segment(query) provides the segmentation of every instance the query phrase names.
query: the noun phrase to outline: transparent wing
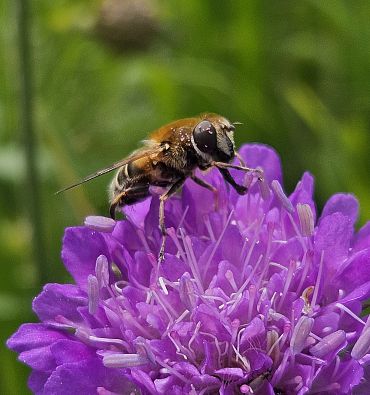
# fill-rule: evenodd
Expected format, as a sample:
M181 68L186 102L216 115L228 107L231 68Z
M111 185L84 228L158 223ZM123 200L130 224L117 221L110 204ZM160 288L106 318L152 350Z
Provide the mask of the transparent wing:
M97 171L85 177L81 180L62 189L56 192L55 195L60 193L76 187L100 176L106 174L127 164L136 160L146 157L154 155L159 153L164 149L159 145L154 148L141 150L120 161L117 162L103 169Z

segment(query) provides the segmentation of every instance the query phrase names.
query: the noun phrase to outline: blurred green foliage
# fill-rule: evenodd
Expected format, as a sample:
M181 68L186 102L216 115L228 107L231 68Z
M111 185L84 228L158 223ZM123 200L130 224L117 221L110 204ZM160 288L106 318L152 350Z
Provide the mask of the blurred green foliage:
M51 282L70 281L59 258L64 227L78 225L87 214L107 212L106 186L111 177L103 177L81 188L56 197L52 194L61 187L128 154L148 132L172 120L212 110L244 124L237 131L237 143L257 141L272 145L282 156L286 191L291 191L305 169L311 171L316 177L316 198L320 209L328 197L336 191L349 191L356 194L361 204L360 225L370 216L369 154L370 104L370 2L366 0L351 2L344 0L306 0L298 1L236 0L232 1L210 0L163 0L154 4L158 31L143 48L116 51L97 35L93 27L101 5L99 1L78 0L32 1L31 30L34 88L34 119L38 142L37 157L41 180L42 234L46 259L41 263L45 276ZM8 1L0 5L0 176L0 259L0 302L1 344L23 322L35 320L30 308L32 297L41 290L36 268L36 258L32 258L32 224L29 219L28 191L25 187L26 164L20 129L20 67L15 2ZM1 353L0 394L27 393L26 380L28 372L8 349Z

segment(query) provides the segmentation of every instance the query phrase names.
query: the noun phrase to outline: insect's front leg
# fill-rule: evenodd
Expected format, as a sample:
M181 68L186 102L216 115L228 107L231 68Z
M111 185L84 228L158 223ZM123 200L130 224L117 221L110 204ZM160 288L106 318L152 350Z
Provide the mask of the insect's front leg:
M243 159L239 153L237 152L235 152L235 156L238 160L240 164L242 167L246 167L245 163Z
M165 201L177 192L181 187L185 181L185 177L183 177L179 179L173 184L172 185L167 192L160 196L159 219L159 225L161 230L162 236L162 241L158 259L159 263L164 259L164 254L165 244L167 233L165 223Z
M249 172L253 173L257 176L259 181L263 181L264 177L263 169L259 168L250 168L245 166L241 166L228 163L220 162L213 161L212 163L211 161L211 165L216 167L220 170L221 169L226 169L230 168L243 171L245 172Z
M237 184L235 180L233 178L230 173L226 168L222 168L218 167L218 169L222 175L225 181L229 183L236 191L238 194L243 195L247 192L248 188L244 186Z

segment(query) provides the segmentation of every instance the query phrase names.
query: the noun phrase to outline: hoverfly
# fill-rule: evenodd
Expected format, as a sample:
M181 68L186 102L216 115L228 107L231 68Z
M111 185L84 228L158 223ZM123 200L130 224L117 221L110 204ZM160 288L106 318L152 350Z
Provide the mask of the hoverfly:
M164 210L165 202L181 188L185 181L189 177L197 184L217 194L217 188L195 175L195 169L206 170L214 166L219 170L225 180L241 195L247 193L247 187L237 184L227 169L232 168L247 172L255 172L259 174L258 178L261 180L262 174L260 170L246 167L242 160L235 150L233 135L236 123L232 123L222 116L212 113L206 113L196 117L177 120L159 128L150 135L149 139L144 141L142 147L124 159L96 172L73 184L57 192L58 193L68 190L116 169L118 170L109 188L110 215L114 220L117 209L125 206L134 204L150 196L150 186L157 186L167 188L166 192L160 195L159 224L162 235L162 242L159 257L159 261L163 260L166 232ZM239 159L240 165L235 165L230 163L235 156Z

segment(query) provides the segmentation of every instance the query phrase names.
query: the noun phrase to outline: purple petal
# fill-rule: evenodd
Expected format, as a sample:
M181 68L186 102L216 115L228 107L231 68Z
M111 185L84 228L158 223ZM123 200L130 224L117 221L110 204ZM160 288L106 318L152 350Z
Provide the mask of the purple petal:
M49 345L44 347L40 347L30 350L22 352L19 354L18 358L22 363L26 364L32 368L39 371L50 372L56 367L54 356L52 354Z
M43 321L54 320L57 316L61 315L74 322L81 322L82 320L77 310L78 307L85 306L87 305L87 301L86 294L80 290L80 288L74 285L68 284L46 284L44 287L42 292L33 300L33 309L38 316Z
M202 374L204 375L197 375L193 377L191 381L195 388L202 389L208 387L213 387L221 385L221 383L219 379L213 376L206 374Z
M204 354L204 358L200 366L200 370L201 374L213 374L213 373L219 366L217 358L217 352L216 346L215 344L211 344L208 340L203 343Z
M139 231L130 221L126 220L118 221L118 222L112 234L115 239L120 241L125 248L131 253L133 254L134 252L143 248L142 242L138 236Z
M37 370L42 371L52 371L55 367L55 360L50 349L50 345L59 340L67 338L67 336L61 332L50 329L45 325L41 324L23 324L18 330L7 342L7 346L13 350L19 353L19 360Z
M369 394L370 382L370 364L368 360L366 363L364 363L362 371L358 381L359 383L361 383L356 386L352 385L353 391L351 392L355 395L367 395ZM358 362L356 361L358 365L359 366L360 366Z
M300 203L313 204L314 182L314 178L312 174L306 171L304 172L300 181L298 182L294 191L290 196L291 201L295 204Z
M362 284L354 289L353 291L348 294L343 298L338 301L343 304L353 301L358 301L356 300L362 301L367 299L370 298L370 281L365 282L367 283Z
M297 237L296 231L292 224L291 218L293 218L295 225L300 223L299 215L296 209L297 204L308 204L311 210L312 214L313 223L316 224L316 208L313 199L314 180L311 174L307 172L305 172L302 177L302 178L298 183L293 193L289 196L289 200L294 208L294 212L292 212L289 216L282 212L281 213L283 220L284 227L287 238ZM275 206L280 208L280 204L276 199Z
M362 249L368 248L370 245L370 221L369 221L361 228L355 237L354 241L353 246L354 251L358 251Z
M240 232L237 226L230 224L227 228L222 238L221 247L220 245L223 258L228 261L238 263L243 245L243 240L241 236ZM229 247L232 246L232 248Z
M324 251L324 264L327 275L332 276L340 267L343 262L347 257L351 239L353 235L353 224L350 218L340 213L333 213L335 214L328 215L321 219L315 237L315 249L321 256L321 251Z
M175 376L167 376L169 377L155 379L154 382L155 387L156 391L160 394L166 394L173 393L176 385L177 380Z
M134 259L129 265L129 278L132 282L136 281L146 286L150 286L150 276L153 266L149 259L147 254L141 251L135 253Z
M244 354L246 358L250 363L251 367L251 370L257 372L263 371L267 371L271 368L272 362L271 358L261 351L258 351L252 348L250 348L246 350ZM260 344L262 343L260 340Z
M290 261L299 261L303 258L304 252L301 244L297 237L294 237L289 239L286 243L279 245L273 254L271 259L285 267L288 267Z
M242 392L242 393L249 394L255 394L253 393L264 395L276 395L276 393L272 385L271 385L267 379L261 379L258 376L250 385L250 386L245 385L245 384L240 387L242 391L244 386L246 392ZM259 379L263 381L261 382L257 381L260 380ZM256 384L253 383L256 382Z
M184 262L180 259L173 255L168 254L167 256L166 254L166 259L162 262L161 266L162 276L171 281L178 281L180 278L184 273Z
M321 337L323 337L328 334L328 331L333 332L337 330L340 317L337 313L333 312L332 312L325 314L316 318L315 317L314 325L312 331L312 332Z
M31 372L28 382L28 385L34 394L39 395L43 395L44 393L44 386L46 382L49 377L50 373L47 373L35 370Z
M145 391L146 390L150 394L156 395L158 393L150 376L145 372L135 368L131 370L131 375L134 381L137 385L137 386Z
M177 371L187 378L191 378L199 375L199 371L198 370L192 363L184 362L178 362L173 366L176 370Z
M334 195L329 199L325 205L321 217L321 221L325 217L334 213L339 212L348 217L355 223L357 219L358 215L358 201L353 195L349 194L338 193Z
M87 278L89 274L94 274L97 256L104 255L110 260L110 256L108 248L103 236L98 232L85 228L77 227L66 229L63 241L62 259L67 269L73 277L82 290L87 291Z
M269 184L275 179L282 183L282 174L280 158L274 149L268 146L260 144L246 144L239 149L239 153L245 161L248 167L254 168L261 167L264 171L265 178Z
M338 276L340 282L342 286L347 292L354 290L358 287L362 286L366 282L370 281L370 248L360 251L351 256L345 263L343 268Z
M142 229L144 229L145 219L149 212L151 206L151 202L152 198L151 197L143 201L129 206L125 206L124 211L125 215L129 218L130 222L136 226Z
M57 365L61 365L65 363L79 362L83 360L92 358L96 356L96 350L84 344L79 341L70 340L66 339L62 339L57 341L51 345L51 352L55 359Z
M61 332L50 328L44 324L24 324L19 327L18 331L9 338L7 342L7 346L11 349L17 352L21 352L31 350L42 347L48 346L58 340L68 338L68 336Z
M303 204L307 204L310 206L315 220L316 216L316 209L315 204L313 200L314 184L314 178L309 172L305 172L302 177L302 178L298 183L293 193L289 197L293 205L295 206L299 203Z
M185 184L182 191L183 211L187 210L185 222L189 227L191 231L191 234L202 234L206 232L204 221L204 217L215 211L215 206L216 202L214 193L200 186L191 180L188 180ZM223 202L227 201L225 181L224 181L219 173L215 168L206 173L197 172L198 177L205 180L216 188L217 187L219 204L221 206Z
M265 327L263 321L258 317L254 317L253 319L243 332L240 341L240 347L244 346L246 342L249 342L250 344L254 344L255 340L256 337L260 335L264 336L265 332Z
M165 359L167 358L171 360L176 360L176 349L172 342L169 339L159 340L156 339L154 340L149 341L150 346L154 354L162 355L161 356L161 358Z
M343 361L335 359L328 365L319 370L318 374L314 379L311 389L312 393L318 393L352 394L351 389L358 384L363 376L363 369L357 361L348 358Z
M196 322L201 321L202 331L210 333L217 336L219 341L229 341L230 337L229 333L221 322L220 318L219 313L216 309L211 307L204 304L199 305L194 313L194 321Z
M67 363L58 367L51 375L44 386L44 394L62 395L66 394L66 390L68 387L68 393L73 394L86 395L95 394L98 387L103 387L109 391L123 393L130 393L134 388L124 377L120 369L108 369L103 366L100 359L95 358L72 363Z

